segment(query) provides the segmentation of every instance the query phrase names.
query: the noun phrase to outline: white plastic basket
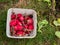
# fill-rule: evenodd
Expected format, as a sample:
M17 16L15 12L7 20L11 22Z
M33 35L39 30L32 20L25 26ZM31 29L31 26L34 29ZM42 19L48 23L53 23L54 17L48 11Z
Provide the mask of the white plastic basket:
M37 15L36 11L35 11L31 9L25 9L15 8L10 8L7 13L7 22L6 29L6 33L7 37L12 38L34 38L36 36L37 30L36 32L37 28ZM29 36L18 37L20 36L16 37L17 36L11 36L10 33L10 28L9 23L11 19L12 9L13 9L13 12L17 13L15 14L22 13L20 14L25 14L25 13L29 15L30 14L34 15L33 16L34 24L34 29L31 35Z

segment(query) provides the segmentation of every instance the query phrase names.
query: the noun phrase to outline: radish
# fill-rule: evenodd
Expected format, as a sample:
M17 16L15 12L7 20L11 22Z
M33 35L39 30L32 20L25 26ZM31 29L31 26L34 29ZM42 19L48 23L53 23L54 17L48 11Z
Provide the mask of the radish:
M16 19L16 15L13 13L12 12L11 19Z
M10 26L15 26L17 24L16 21L17 20L11 20L10 22Z
M27 24L33 24L33 20L34 19L30 18L27 20Z
M17 25L23 25L21 24L23 23L18 20L16 21Z
M34 28L34 26L33 25L29 25L28 30L28 31L32 31Z
M34 23L33 20L33 16L32 15L28 15L24 16L21 14L20 13L16 15L13 13L11 16L12 21L11 19L10 24L10 31L12 35L13 33L13 36L21 36L30 35L31 31L33 31L34 28L33 23ZM13 30L12 28L13 26Z
M17 18L21 17L23 15L19 13L18 15L17 13Z
M24 27L20 25L16 25L15 27L14 25L14 30L22 30L23 28Z
M24 36L25 34L25 32L23 31L18 31L17 34L19 36Z
M24 25L25 29L28 29L28 25Z
M24 21L24 16L22 16L20 17L19 18L20 21Z

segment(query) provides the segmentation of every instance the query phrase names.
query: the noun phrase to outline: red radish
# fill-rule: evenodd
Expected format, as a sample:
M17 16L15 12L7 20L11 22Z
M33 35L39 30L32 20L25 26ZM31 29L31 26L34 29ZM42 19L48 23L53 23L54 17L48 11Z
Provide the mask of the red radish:
M11 19L16 19L16 15L14 13L11 15Z
M31 18L33 18L33 15L31 14L28 16Z
M29 31L25 31L26 34L30 34L30 32Z
M11 20L10 23L10 31L13 36L24 36L28 34L28 36L31 32L31 30L32 32L34 28L33 23L33 16L32 15L28 15L24 16L23 15L19 13L19 14L16 15L14 14L11 15L11 19L15 19L13 20ZM17 19L16 17L17 15ZM12 28L13 26L13 30Z
M10 26L15 26L17 24L16 21L17 20L11 20L10 22Z
M33 24L33 20L34 19L30 18L27 20L27 24Z
M29 19L30 17L29 16L25 16L25 20Z
M17 25L22 25L22 24L19 20L15 21L17 22Z
M23 31L18 31L17 34L19 36L24 36L25 34L25 32Z
M14 30L22 30L23 28L24 27L20 25L16 25L15 27L14 25Z
M21 14L17 14L17 18L21 17L23 15Z
M24 25L25 29L28 29L28 25Z
M19 18L20 21L24 21L24 16L22 16L20 17Z
M33 25L29 25L28 30L32 31L34 28L34 26Z

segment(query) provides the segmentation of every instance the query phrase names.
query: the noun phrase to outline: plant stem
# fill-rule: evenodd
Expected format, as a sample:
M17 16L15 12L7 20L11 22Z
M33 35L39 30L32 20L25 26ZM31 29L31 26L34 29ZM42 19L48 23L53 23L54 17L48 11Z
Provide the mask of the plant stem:
M54 20L55 18L54 14L55 16L55 0L51 0L52 2L52 6L51 10L52 8L52 13L51 13L53 17Z

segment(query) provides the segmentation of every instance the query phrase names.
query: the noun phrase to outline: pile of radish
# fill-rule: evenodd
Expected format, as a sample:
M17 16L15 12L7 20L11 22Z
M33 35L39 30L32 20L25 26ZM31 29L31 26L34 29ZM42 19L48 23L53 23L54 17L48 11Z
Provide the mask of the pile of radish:
M33 19L33 15L26 15L22 16L24 15L20 13L18 14L12 13L11 15L11 19L9 25L10 23L10 32L12 36L26 36L27 35L28 36L33 32L34 28L33 22L34 23Z

